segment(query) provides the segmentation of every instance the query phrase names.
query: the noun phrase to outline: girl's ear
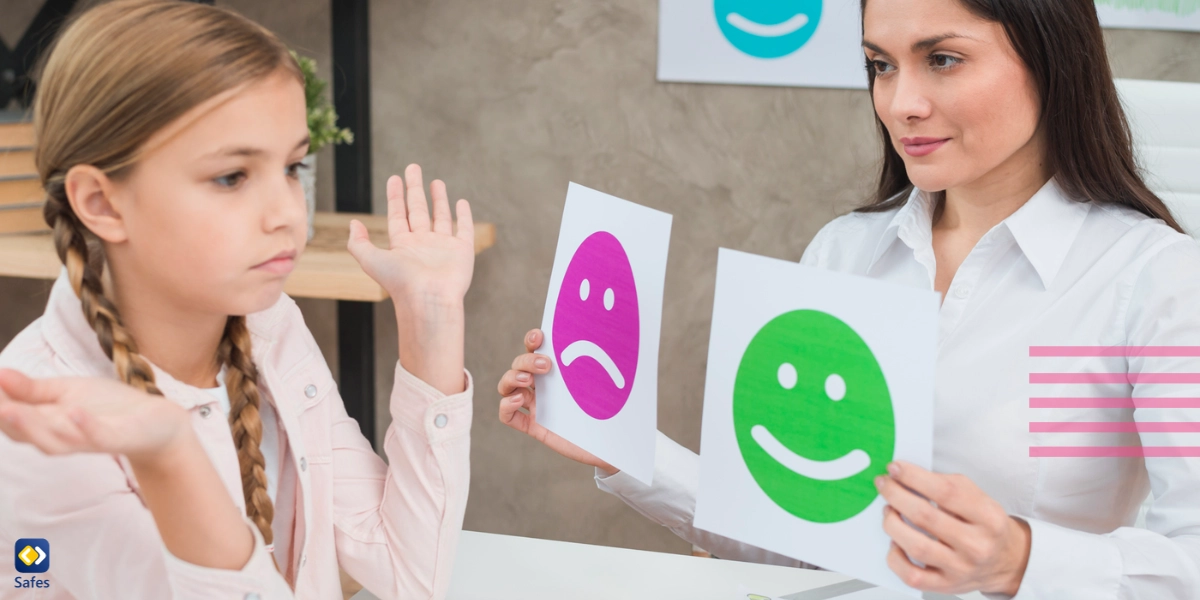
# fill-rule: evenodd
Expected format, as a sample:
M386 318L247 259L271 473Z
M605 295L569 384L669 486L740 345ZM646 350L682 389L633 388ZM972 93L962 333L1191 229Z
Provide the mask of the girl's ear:
M120 243L127 240L126 225L114 201L115 186L110 178L102 171L90 165L76 165L69 170L65 179L65 190L72 208L81 223L102 240L111 243Z

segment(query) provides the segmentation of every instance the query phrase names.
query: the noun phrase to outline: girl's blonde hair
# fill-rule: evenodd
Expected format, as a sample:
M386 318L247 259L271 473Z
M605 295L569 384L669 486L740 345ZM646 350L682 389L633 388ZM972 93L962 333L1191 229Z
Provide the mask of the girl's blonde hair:
M106 294L102 282L106 259L101 241L81 223L71 206L63 184L67 171L75 165L91 165L117 180L129 172L153 135L208 99L282 71L294 75L302 82L300 70L286 48L270 31L231 11L207 5L171 0L119 0L87 10L63 31L43 67L34 102L35 161L47 198L44 215L53 232L54 243L87 319L120 378L133 387L161 396L153 372L123 324L117 307ZM247 514L260 530L267 544L271 543L274 508L269 497L260 443L262 438L257 369L251 357L251 341L244 316L230 316L217 355L224 368L231 407L229 420L238 455Z

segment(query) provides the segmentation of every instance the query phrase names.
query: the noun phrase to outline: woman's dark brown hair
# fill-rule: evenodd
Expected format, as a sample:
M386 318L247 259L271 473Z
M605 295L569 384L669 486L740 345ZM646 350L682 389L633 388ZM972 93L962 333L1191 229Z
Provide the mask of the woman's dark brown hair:
M1163 201L1147 188L1136 165L1130 129L1115 87L1094 0L957 0L977 17L1001 24L1018 55L1029 70L1041 100L1040 119L1046 135L1047 161L1065 195L1078 201L1123 205L1164 222L1178 231L1183 231ZM912 187L903 160L891 143L885 124L876 117L882 137L883 162L877 189L869 205L859 208L858 212L883 212L904 204ZM869 87L873 94L875 71L868 67ZM861 0L864 13L868 0Z

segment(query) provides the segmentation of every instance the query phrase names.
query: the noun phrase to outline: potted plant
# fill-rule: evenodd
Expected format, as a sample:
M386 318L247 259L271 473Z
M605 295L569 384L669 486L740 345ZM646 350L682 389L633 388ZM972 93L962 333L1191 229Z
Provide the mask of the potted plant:
M297 62L303 75L307 110L307 122L310 138L309 154L303 160L306 168L301 170L300 178L305 195L308 213L308 239L312 239L314 231L313 226L313 217L315 210L316 153L325 146L346 143L353 143L353 134L349 129L337 127L337 113L325 94L328 83L318 77L316 61L310 58L301 56L293 51L292 55Z

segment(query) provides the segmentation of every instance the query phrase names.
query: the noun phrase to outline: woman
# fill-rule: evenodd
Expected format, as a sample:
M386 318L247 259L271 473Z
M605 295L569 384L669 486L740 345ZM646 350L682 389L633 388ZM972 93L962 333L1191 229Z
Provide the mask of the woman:
M897 462L877 482L888 507L880 520L894 542L887 563L905 582L922 590L955 593L977 590L1024 599L1193 598L1200 590L1200 460L1173 448L1198 445L1161 424L1193 420L1187 410L1163 397L1200 397L1200 387L1153 375L1197 370L1196 358L1172 358L1170 348L1200 342L1200 250L1143 182L1135 166L1128 127L1113 84L1092 0L863 0L863 46L886 157L873 203L822 228L801 263L938 291L942 295L935 404L934 472ZM785 564L794 562L692 527L699 458L660 434L653 487L643 485L536 424L532 376L550 371L551 360L535 353L544 335L535 329L525 338L526 350L500 382L500 420L575 460L597 467L596 484L684 538L722 557ZM1032 408L1034 397L1110 399L1074 408ZM1108 353L1063 350L1058 358L1033 358L1043 346L1109 347ZM1078 421L1080 433L1043 433L1040 421ZM1154 494L1145 529L1130 528L1148 491ZM1037 372L1109 373L1113 376L1030 377ZM934 534L924 537L901 517ZM1095 422L1127 422L1124 428Z

